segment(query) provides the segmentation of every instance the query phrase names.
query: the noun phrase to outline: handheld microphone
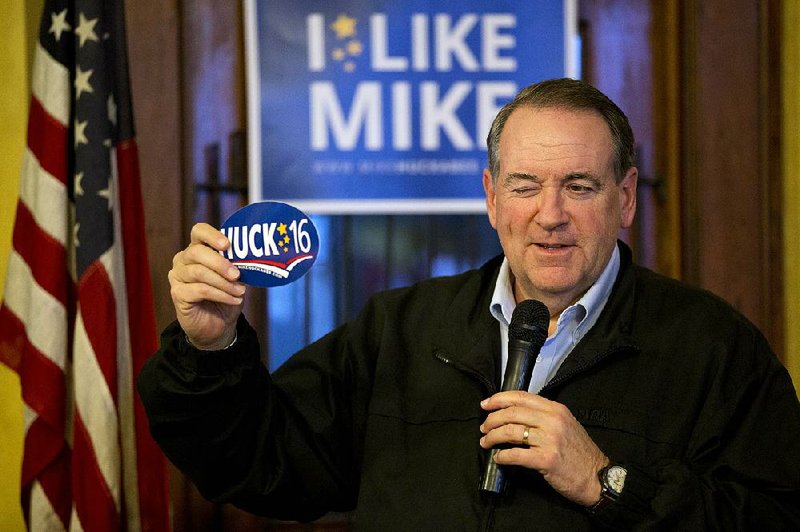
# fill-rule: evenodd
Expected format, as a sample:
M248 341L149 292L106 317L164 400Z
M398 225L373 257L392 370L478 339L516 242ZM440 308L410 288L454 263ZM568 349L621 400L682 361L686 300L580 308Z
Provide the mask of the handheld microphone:
M514 310L509 328L508 349L508 357L501 391L528 390L534 365L542 346L547 338L548 328L550 317L548 309L542 302L530 299L519 303ZM506 475L505 466L498 465L494 460L495 455L500 448L491 448L480 487L482 491L498 494L503 493L506 487Z

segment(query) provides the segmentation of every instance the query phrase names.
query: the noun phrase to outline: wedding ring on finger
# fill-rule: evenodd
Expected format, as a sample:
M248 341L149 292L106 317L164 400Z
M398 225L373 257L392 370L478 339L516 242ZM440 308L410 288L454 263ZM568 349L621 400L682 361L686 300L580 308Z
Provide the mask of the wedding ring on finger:
M530 447L531 446L528 440L530 433L531 427L529 426L525 426L524 429L522 438L522 442L526 447Z

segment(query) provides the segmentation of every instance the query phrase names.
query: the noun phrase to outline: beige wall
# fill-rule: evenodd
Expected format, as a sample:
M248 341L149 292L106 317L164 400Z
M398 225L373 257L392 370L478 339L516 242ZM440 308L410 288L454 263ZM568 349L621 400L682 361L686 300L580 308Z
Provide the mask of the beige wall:
M26 2L15 0L0 0L0 61L0 70L3 74L3 81L0 85L0 298L2 296L12 229L16 206L18 181L25 144L29 87L29 64L34 36L42 4L41 0ZM25 530L19 500L20 494L19 482L21 465L23 425L19 381L15 373L0 363L0 451L0 530L13 532Z

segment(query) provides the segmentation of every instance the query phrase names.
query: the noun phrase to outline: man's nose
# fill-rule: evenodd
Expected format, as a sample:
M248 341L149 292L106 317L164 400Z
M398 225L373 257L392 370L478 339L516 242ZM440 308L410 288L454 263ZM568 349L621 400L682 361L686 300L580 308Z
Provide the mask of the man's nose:
M568 222L568 217L564 207L564 198L559 187L544 187L538 198L539 202L537 212L534 217L534 222L547 231L551 231Z

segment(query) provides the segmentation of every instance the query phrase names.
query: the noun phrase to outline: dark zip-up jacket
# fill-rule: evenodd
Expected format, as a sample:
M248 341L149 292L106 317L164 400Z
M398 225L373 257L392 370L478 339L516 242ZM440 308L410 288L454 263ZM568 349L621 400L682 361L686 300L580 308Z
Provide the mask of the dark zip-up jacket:
M540 394L567 406L611 460L626 465L628 474L623 494L615 504L595 516L559 495L535 472L515 467L507 494L490 502L478 489L486 453L479 446L479 427L485 416L478 403L499 389L500 331L488 308L501 257L474 271L375 295L357 318L297 353L271 377L261 362L255 334L243 318L238 323L238 342L223 352L201 352L192 348L176 323L165 330L160 351L148 362L139 379L139 389L148 413L152 433L172 461L192 478L206 498L232 503L251 512L292 520L311 520L329 511L355 511L356 528L367 530L589 530L604 527L657 530L800 530L800 405L787 373L756 328L721 299L634 265L623 243L622 264L613 291L597 323L583 338Z

